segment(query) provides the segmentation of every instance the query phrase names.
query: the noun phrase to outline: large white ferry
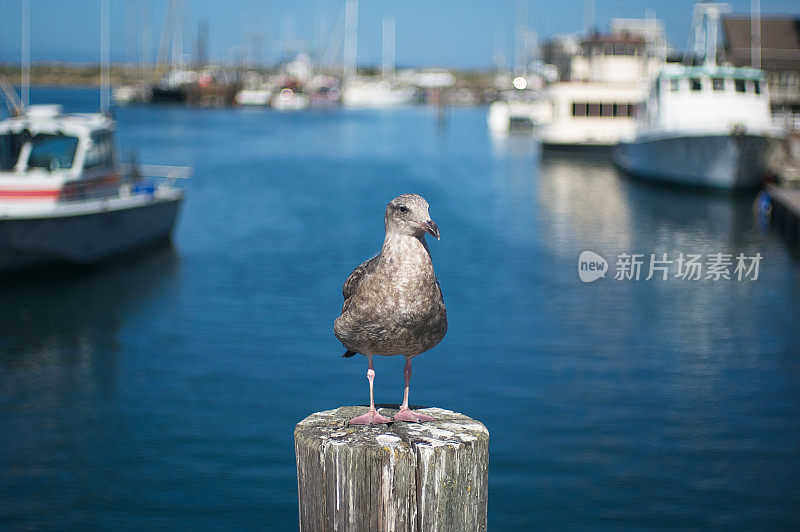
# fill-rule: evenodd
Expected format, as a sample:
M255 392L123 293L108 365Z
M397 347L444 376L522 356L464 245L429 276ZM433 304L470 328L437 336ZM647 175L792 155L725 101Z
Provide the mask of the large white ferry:
M188 176L188 169L176 167L132 166L119 164L113 138L115 123L109 115L100 113L64 114L60 105L33 105L19 115L0 121L0 271L16 270L45 263L61 261L85 264L169 239L183 196L182 190L173 186L175 178ZM142 174L167 178L156 181Z
M632 139L635 129L635 114L646 94L648 81L657 74L666 54L662 23L654 19L637 20L615 19L609 34L592 34L577 43L565 41L560 46L560 54L568 57L559 57L561 81L546 85L542 97L550 103L550 111L541 129L542 147L547 150L599 150L608 152L621 141Z
M716 65L716 34L720 5L701 3L696 6L695 21L706 26L701 34L707 36L704 65L698 66L666 64L653 82L647 99L638 117L635 137L620 144L614 155L615 162L625 172L640 177L674 183L722 189L743 189L759 187L766 175L766 154L772 133L768 91L763 72L757 69Z

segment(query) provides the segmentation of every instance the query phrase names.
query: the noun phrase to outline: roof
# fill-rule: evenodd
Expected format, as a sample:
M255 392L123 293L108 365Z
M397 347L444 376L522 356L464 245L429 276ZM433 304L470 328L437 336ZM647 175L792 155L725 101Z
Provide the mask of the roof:
M26 129L32 133L60 133L77 136L87 135L99 131L114 130L114 121L109 115L98 113L81 113L63 114L61 106L49 105L31 105L25 114L18 117L11 117L0 121L0 133L11 132L17 133Z
M690 78L702 76L715 77L724 77L736 79L753 80L760 80L764 78L763 71L747 67L717 66L689 66L677 64L667 64L663 68L660 74L661 79L677 79Z
M800 18L791 16L769 16L761 18L761 68L768 70L800 70ZM751 18L747 16L724 16L723 21L723 27L725 59L737 66L749 66L751 62Z

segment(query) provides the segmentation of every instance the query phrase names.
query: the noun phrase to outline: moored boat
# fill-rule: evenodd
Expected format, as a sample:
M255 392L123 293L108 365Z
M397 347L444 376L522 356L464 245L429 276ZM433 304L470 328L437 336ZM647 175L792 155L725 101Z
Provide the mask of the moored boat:
M20 115L0 121L0 272L62 261L83 264L95 262L169 239L183 198L183 191L173 185L177 177L188 177L188 168L119 165L113 136L116 124L109 115L98 113L64 114L60 105L34 105ZM159 174L167 180L155 180L151 178Z
M634 138L619 144L614 156L615 163L625 172L633 176L670 183L728 190L751 189L760 186L767 174L766 155L772 133L768 91L763 72L759 69L716 65L714 48L706 51L705 63L701 66L666 64L652 84L648 96L637 118L637 126ZM713 4L698 4L698 11L705 17L709 32L718 19L720 9Z

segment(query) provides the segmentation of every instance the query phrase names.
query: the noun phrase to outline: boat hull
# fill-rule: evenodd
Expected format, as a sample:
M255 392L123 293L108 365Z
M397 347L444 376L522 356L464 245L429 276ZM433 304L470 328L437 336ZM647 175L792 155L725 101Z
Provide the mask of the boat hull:
M97 212L78 213L63 216L13 217L0 218L0 272L8 272L60 262L79 264L89 264L134 251L169 239L182 201L182 194L164 198L153 198L150 202Z
M769 140L764 136L746 135L704 135L706 136L655 137L620 143L614 154L614 163L626 173L640 178L681 185L727 190L742 190L758 188L763 182L766 175L766 154Z

